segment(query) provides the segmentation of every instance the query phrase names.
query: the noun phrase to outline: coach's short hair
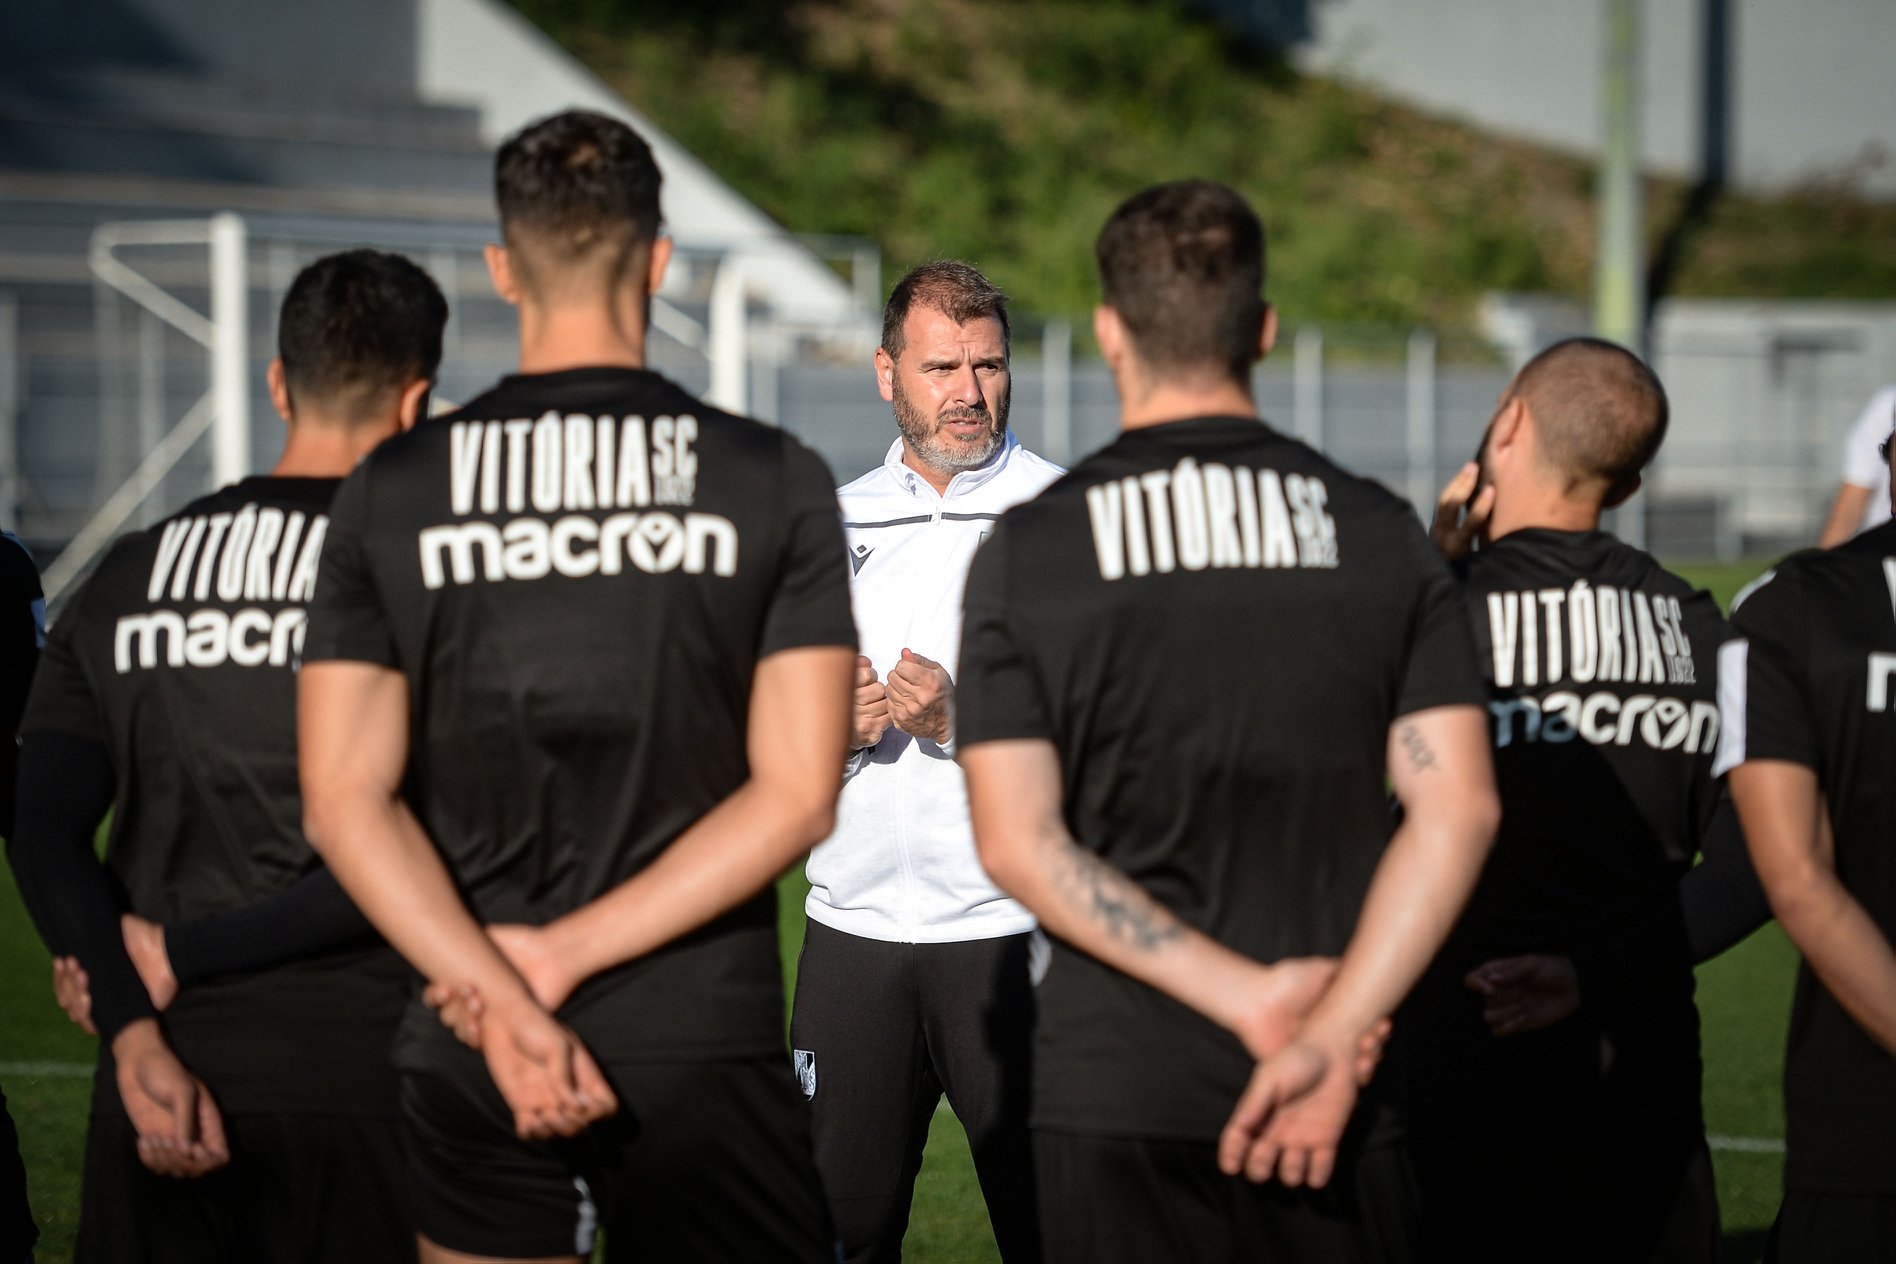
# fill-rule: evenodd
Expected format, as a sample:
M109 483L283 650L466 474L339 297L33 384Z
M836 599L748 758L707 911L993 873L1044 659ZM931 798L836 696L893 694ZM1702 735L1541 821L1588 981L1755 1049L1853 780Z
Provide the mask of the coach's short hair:
M388 390L401 388L418 379L433 380L439 365L448 307L440 289L425 271L402 255L364 248L324 256L300 271L288 289L279 317L278 352L291 400L316 401L348 420L357 420Z
M1545 459L1566 478L1569 489L1591 482L1605 483L1609 497L1627 491L1661 446L1669 424L1669 405L1661 382L1642 358L1614 343L1593 337L1576 337L1557 342L1534 357L1517 374L1510 393L1523 399L1533 414Z
M959 325L984 317L994 317L1001 325L1005 350L1011 350L1011 332L1007 309L1007 296L980 271L963 261L945 260L917 265L895 284L886 303L882 321L881 346L893 359L899 359L905 345L905 323L912 309L918 306L943 313Z
M662 226L659 205L661 175L646 141L622 121L594 112L573 109L532 123L502 143L495 162L495 192L503 236L510 250L526 249L532 261L559 269L590 262L602 248L620 252L649 246Z
M1215 369L1244 380L1257 356L1259 332L1264 312L1265 234L1260 220L1243 197L1222 183L1190 180L1154 186L1128 199L1111 215L1097 238L1096 253L1104 302L1116 311L1129 332L1140 361L1159 372Z

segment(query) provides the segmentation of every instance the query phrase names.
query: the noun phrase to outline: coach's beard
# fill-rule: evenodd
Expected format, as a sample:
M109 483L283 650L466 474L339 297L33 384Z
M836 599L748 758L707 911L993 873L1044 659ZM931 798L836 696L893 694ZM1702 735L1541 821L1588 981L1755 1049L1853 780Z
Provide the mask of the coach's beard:
M952 472L978 468L989 462L1001 446L1007 425L1008 399L1003 395L996 410L952 406L944 410L932 423L915 409L903 391L898 379L894 385L892 401L900 432L911 452L930 469ZM968 441L943 435L943 428L948 422L982 422L987 427L982 434Z

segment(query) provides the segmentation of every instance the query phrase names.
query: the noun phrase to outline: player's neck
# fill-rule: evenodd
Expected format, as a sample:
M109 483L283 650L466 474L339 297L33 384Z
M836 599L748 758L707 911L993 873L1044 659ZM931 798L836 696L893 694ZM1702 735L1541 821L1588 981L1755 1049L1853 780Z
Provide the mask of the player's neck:
M1596 530L1600 525L1601 507L1598 499L1576 499L1544 485L1533 485L1497 497L1486 531L1487 539L1498 540L1516 531L1536 529L1576 532Z
M1257 409L1248 382L1223 379L1193 382L1157 381L1123 384L1121 391L1121 429L1133 430L1192 418L1222 416L1257 417Z
M271 477L295 478L340 478L348 476L368 452L399 430L397 424L352 426L335 423L325 424L313 421L301 421L291 426L283 453L270 472Z
M559 306L520 305L520 373L535 374L590 367L620 367L640 369L646 367L646 333L644 296L640 295L635 302L621 300Z

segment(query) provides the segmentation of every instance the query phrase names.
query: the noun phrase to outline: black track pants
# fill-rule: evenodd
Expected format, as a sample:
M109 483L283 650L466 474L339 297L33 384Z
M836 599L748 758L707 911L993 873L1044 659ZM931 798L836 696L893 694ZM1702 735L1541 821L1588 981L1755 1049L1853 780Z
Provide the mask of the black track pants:
M813 1134L817 1164L849 1262L897 1261L932 1117L943 1092L966 1130L997 1242L1007 1264L1040 1259L1028 1114L1033 999L1027 964L1028 934L940 944L904 944L847 935L811 920L801 954L790 1037L813 1109Z

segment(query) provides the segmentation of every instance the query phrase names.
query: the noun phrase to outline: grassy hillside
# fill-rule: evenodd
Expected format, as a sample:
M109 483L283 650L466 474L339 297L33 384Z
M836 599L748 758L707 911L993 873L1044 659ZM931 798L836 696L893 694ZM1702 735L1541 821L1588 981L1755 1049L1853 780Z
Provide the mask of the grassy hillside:
M681 6L662 0L515 0L515 4L741 191L794 231L872 236L895 268L945 254L977 260L1028 309L1080 315L1092 305L1091 240L1107 211L1133 189L1160 179L1202 174L1230 182L1254 199L1271 230L1272 296L1291 321L1470 324L1476 296L1493 289L1586 293L1591 282L1592 174L1586 163L1417 114L1336 83L1298 75L1281 60L1233 38L1179 0L735 0ZM1896 206L1860 204L1844 187L1817 187L1773 203L1729 196L1692 201L1678 182L1654 181L1648 201L1655 254L1668 258L1669 293L1860 298L1896 296Z

